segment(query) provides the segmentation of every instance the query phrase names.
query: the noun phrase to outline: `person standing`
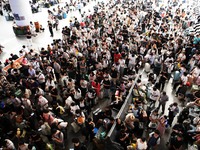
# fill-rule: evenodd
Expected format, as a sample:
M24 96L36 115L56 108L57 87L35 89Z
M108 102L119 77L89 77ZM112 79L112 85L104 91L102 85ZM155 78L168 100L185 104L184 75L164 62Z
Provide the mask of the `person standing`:
M145 138L143 137L138 139L137 138L136 149L139 150L146 150L147 148L147 143Z
M161 105L162 107L162 114L164 114L165 110L166 103L169 99L168 94L167 96L165 90L161 95L159 101L159 105L157 109L159 110L160 108Z
M149 134L149 139L147 143L148 147L147 149L150 150L156 149L156 148L160 143L160 134L159 130L155 130L155 131Z
M173 138L170 144L170 146L169 150L179 150L183 148L184 141L183 137L180 133L178 134L177 135L174 139Z
M106 76L102 82L103 86L103 98L108 98L109 100L110 96L110 84L111 84L108 76Z
M53 26L51 22L49 20L48 23L49 31L51 35L51 37L55 36L53 34Z
M166 129L166 128L168 124L167 120L167 116L162 116L158 119L158 123L157 130L159 130L161 138L164 134Z
M161 72L160 75L159 83L158 84L158 88L162 90L160 91L163 91L165 86L166 80L168 80L167 73L165 72Z
M168 111L169 109L168 118L169 118L168 121L169 126L171 127L173 121L175 116L179 113L179 110L178 105L175 101L174 103L170 105Z
M159 101L160 96L160 92L156 87L152 87L154 88L150 91L150 107L153 108L155 107L155 104L158 99Z
M28 43L28 44L29 49L32 45L32 35L29 29L28 28L26 35L26 36Z

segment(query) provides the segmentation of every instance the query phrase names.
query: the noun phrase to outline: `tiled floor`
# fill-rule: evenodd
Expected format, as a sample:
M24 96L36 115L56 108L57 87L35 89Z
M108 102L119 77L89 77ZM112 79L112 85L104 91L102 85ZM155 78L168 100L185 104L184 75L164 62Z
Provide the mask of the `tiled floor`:
M41 33L40 33L35 37L33 37L33 44L32 48L37 51L41 49L41 47L45 47L52 42L52 39L57 39L62 38L61 30L63 26L68 26L70 18L73 18L74 16L79 20L81 19L81 15L78 11L78 10L70 12L67 14L67 18L62 20L60 20L59 25L60 30L56 31L55 29L54 32L54 38L50 37L50 34L47 27L47 23L48 17L47 8L41 8L42 11L38 13L33 14L33 18L34 18L33 22L37 22L37 21L45 28L45 32ZM0 26L1 24L0 33L0 44L4 46L4 52L0 55L0 59L3 63L10 55L10 53L17 54L19 54L19 50L23 49L22 48L22 45L28 45L27 41L25 37L16 37L13 31L12 26L13 22L11 21L6 21L5 16L0 16ZM93 6L98 2L96 1L91 1L86 7L82 8L82 12L84 12L85 11L87 15L88 14L93 12ZM61 7L65 5L64 1L70 1L68 0L62 0L62 3L59 4ZM58 5L52 6L54 7L48 8L51 10L55 7L59 6ZM101 1L103 0L98 0Z
M41 49L41 47L45 47L52 42L52 39L57 39L62 38L61 30L63 26L69 25L69 19L74 16L75 16L79 19L82 17L78 11L71 12L67 15L67 19L60 20L60 24L59 26L60 30L56 31L54 31L54 38L51 38L47 26L47 16L48 16L47 12L48 8L42 8L42 11L33 15L35 19L35 20L32 21L37 21L41 24L42 24L45 29L45 32L41 33L40 33L35 37L33 37L33 44L32 48L37 51ZM0 16L0 26L1 24L0 33L0 44L2 44L5 48L4 47L4 51L0 56L0 60L3 62L9 57L10 53L19 54L19 51L22 47L22 45L27 45L27 42L25 37L16 37L12 29L12 21L6 21L4 16ZM172 93L171 83L171 79L166 86L165 89L171 100L167 103L168 105L174 101L178 101L177 100ZM98 2L94 1L91 1L91 3L81 10L84 11L88 14L88 10L93 11L93 6ZM69 140L67 141L69 146L68 148L72 147L72 143L70 143L70 139L75 136L77 136L77 134L73 134L70 130L69 132ZM146 78L146 74L144 73L143 77ZM165 144L163 142L163 145L162 150L165 146ZM169 138L166 134L165 139ZM64 5L64 2L59 5ZM106 104L102 104L101 107L102 107ZM167 113L167 108L165 113L166 115ZM52 9L52 8L53 7L49 8Z

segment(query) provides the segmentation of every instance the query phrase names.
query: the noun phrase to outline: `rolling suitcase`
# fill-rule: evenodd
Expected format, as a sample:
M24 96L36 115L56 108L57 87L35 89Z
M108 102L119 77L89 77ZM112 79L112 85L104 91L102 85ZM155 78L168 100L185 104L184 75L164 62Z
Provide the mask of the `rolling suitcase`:
M179 81L180 77L180 72L179 71L175 71L174 73L173 82L174 83Z
M74 132L75 133L76 133L80 130L80 126L78 126L78 124L74 122L72 122L71 125Z
M145 67L145 72L148 73L150 72L150 69L151 67L149 63L145 63L144 69Z
M65 19L67 18L67 14L64 12L62 15L64 20Z

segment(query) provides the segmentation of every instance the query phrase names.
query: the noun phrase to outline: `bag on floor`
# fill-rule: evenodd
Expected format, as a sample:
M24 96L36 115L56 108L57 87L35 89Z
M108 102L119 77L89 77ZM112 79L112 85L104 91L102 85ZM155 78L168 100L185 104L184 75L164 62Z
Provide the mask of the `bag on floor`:
M151 67L149 63L145 63L144 69L145 67L145 72L148 73L150 72L150 69Z
M62 14L63 19L66 19L67 18L67 14L65 13Z
M72 121L71 125L74 132L76 133L80 130L80 126L77 125L77 123L73 122Z

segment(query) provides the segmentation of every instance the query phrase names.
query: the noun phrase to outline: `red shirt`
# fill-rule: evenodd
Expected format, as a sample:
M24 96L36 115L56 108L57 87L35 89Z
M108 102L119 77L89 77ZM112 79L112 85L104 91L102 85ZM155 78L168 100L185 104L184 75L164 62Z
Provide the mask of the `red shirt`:
M116 52L114 55L114 61L116 64L121 57L121 54L119 53L117 54Z

